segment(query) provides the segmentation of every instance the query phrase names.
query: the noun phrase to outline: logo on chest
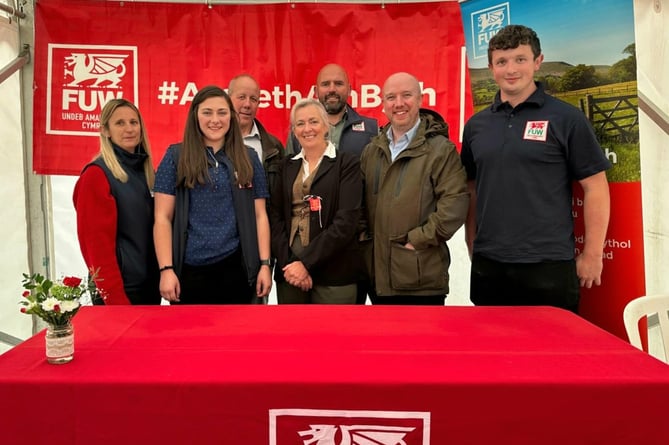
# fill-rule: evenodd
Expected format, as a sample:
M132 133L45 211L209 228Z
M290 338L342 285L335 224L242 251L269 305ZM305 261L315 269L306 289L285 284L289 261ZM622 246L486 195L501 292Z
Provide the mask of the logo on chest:
M528 121L525 128L524 133L523 139L526 140L540 141L545 142L547 138L548 129L549 121Z
M365 126L364 122L359 122L361 123L356 123L352 125L352 131L363 132L365 131Z

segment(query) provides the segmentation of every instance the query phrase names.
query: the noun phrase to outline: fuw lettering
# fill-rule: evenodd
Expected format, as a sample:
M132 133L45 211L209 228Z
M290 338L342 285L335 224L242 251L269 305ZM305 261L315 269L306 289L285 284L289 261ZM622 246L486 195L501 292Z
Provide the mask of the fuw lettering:
M71 104L76 104L80 110L88 112L100 109L104 104L113 99L121 99L124 94L120 91L84 90L85 89L64 89L62 97L62 110L70 110Z
M490 39L499 32L499 29L495 29L497 30L494 30L478 34L477 37L478 44L479 46L488 45Z

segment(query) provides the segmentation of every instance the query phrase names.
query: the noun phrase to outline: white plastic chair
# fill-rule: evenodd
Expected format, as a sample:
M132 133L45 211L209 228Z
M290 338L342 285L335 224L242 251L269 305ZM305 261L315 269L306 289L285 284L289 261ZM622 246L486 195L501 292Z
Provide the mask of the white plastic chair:
M660 335L662 339L664 354L664 361L669 362L669 295L651 295L649 296L641 296L629 302L624 309L623 316L626 331L631 344L636 347L643 350L640 334L639 326L639 322L642 318L656 314L659 320Z

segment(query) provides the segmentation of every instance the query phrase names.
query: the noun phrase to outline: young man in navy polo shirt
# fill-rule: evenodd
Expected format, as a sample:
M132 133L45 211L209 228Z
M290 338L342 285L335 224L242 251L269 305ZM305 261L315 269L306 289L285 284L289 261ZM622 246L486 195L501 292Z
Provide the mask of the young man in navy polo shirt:
M488 52L489 66L499 90L491 106L479 112L468 121L464 129L461 157L467 172L471 198L466 227L466 238L472 262L470 298L475 305L549 305L577 311L580 286L600 285L603 263L602 256L610 210L608 183L604 171L612 166L605 156L587 119L580 110L545 93L543 85L534 81L534 73L540 69L543 58L538 37L532 29L518 25L508 25L490 40ZM584 190L585 245L583 251L575 258L572 207L572 181L578 181Z

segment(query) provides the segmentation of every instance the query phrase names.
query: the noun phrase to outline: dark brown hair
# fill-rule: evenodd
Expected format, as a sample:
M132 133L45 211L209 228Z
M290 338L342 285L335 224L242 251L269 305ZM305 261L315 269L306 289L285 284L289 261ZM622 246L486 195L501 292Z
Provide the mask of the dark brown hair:
M492 64L492 52L495 50L501 50L514 49L523 44L530 45L535 59L541 54L541 50L540 41L535 31L528 27L521 25L507 25L490 39L488 47L488 63Z
M212 97L223 97L229 106L230 112L230 125L224 139L223 150L231 161L235 171L237 185L247 185L252 183L253 173L253 167L243 140L236 113L230 98L224 90L217 86L207 86L198 91L191 103L186 122L177 171L177 183L192 189L196 184L204 184L211 181L208 172L208 158L204 141L204 136L200 128L198 118L198 109L201 103Z

